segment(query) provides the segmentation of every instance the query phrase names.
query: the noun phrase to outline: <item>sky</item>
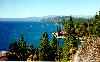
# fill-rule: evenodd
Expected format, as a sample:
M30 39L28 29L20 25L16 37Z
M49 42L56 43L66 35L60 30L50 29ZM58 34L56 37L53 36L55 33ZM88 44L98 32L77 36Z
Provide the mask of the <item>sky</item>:
M85 16L91 15L95 15L97 11L98 12L100 9L100 0L0 0L0 18L19 18L34 17L39 17L51 15L87 15Z

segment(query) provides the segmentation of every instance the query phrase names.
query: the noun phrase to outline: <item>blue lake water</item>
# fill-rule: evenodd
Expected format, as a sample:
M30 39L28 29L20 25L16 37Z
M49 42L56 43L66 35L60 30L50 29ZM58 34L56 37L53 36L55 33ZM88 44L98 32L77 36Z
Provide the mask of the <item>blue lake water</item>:
M49 37L49 41L50 41L52 37L52 33L56 31L57 28L56 23L50 22L13 22L9 21L11 22L5 21L0 21L0 50L8 50L8 47L10 43L16 40L19 40L21 36L21 34L24 34L24 37L28 45L31 44L35 45L34 46L34 47L38 47L40 44L40 39L43 33L43 32L47 32L49 36L47 37ZM58 41L62 46L63 43L61 39L58 39Z

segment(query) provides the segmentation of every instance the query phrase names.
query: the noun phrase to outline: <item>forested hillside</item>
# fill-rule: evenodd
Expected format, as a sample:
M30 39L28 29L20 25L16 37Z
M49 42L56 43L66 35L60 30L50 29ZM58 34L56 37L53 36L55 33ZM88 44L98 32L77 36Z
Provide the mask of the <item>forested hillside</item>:
M64 27L64 29L57 30L59 34L62 34L61 31L66 32L62 35L66 38L62 39L64 40L64 43L62 47L61 46L57 40L58 39L54 36L52 36L52 40L49 41L48 39L48 35L45 31L40 39L40 46L38 48L34 48L34 46L32 45L27 45L27 44L24 38L24 35L22 35L20 40L17 41L10 44L9 47L9 51L13 53L11 54L7 54L8 61L9 60L13 60L10 58L17 58L14 60L29 60L34 61L32 60L39 61L63 61L61 62L73 61L73 58L74 56L77 52L77 50L80 51L79 56L80 59L78 60L85 60L89 61L90 58L95 59L93 58L98 59L99 62L100 57L97 55L100 54L100 49L99 45L100 46L99 42L100 34L100 14L98 15L96 14L93 18L89 19L79 18L75 18L71 16L67 19L66 18L66 17L61 19L61 21L57 22L59 25L63 25ZM92 57L94 56L95 54L95 57ZM82 39L79 38L84 38ZM83 45L82 43L83 40ZM80 42L81 44L79 44ZM80 47L78 46L80 45ZM92 56L90 56L91 54ZM94 39L95 38L97 39ZM88 39L90 40L87 40ZM95 40L92 40L93 39ZM92 53L89 53L90 52ZM86 58L87 57L89 58Z

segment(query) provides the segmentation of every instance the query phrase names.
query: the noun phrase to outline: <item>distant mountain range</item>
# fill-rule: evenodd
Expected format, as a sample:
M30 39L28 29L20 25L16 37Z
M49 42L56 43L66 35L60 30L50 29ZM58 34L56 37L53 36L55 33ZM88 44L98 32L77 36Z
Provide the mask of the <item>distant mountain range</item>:
M30 17L28 18L0 18L0 21L34 21L38 22L43 18L39 17Z
M49 22L47 21L52 22L57 22L63 20L64 20L70 17L71 16L55 16L53 17L47 18L43 18L39 21L44 22Z
M40 22L55 22L69 18L71 16L60 16L51 15L47 16L39 17L34 17L22 18L0 18L0 21L27 21ZM86 18L91 18L93 16L76 16L74 15L73 17L77 18L81 17Z

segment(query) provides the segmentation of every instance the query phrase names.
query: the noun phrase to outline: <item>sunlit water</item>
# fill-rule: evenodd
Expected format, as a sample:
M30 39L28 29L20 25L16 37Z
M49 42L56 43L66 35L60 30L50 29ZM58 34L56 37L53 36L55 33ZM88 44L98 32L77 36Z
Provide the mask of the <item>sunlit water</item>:
M49 34L48 38L49 36L49 42L51 40L52 34L52 33L56 31L57 27L56 23L51 22L53 23L49 22L0 22L0 50L8 50L8 47L10 43L16 40L19 40L21 36L21 34L24 34L25 39L28 45L31 44L32 44L36 47L38 47L40 44L40 39L43 33L43 32L47 32ZM63 43L61 39L58 39L60 44L62 45Z

